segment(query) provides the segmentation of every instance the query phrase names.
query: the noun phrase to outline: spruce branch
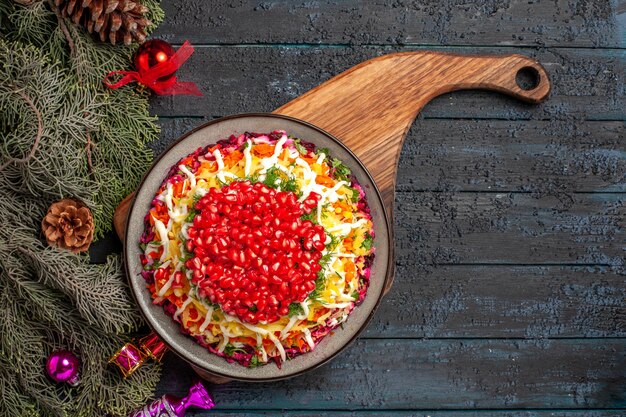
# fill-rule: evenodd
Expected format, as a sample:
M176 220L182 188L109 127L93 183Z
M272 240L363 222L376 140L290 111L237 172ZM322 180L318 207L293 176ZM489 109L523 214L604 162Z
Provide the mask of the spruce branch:
M29 161L35 154L39 146L40 141L43 134L43 124L42 120L41 113L37 108L31 99L27 94L20 90L14 90L14 92L20 96L26 103L34 113L37 119L37 132L31 148L28 154L21 158L10 158L2 164L0 166L0 172L4 170L9 164L14 163L25 163Z
M76 51L75 49L74 42L70 34L64 19L61 15L58 9L55 5L52 0L48 0L48 4L55 14L58 22L59 27L64 35L69 47L71 57L75 56Z
M100 44L68 21L58 19L46 0L0 0L0 169L0 210L3 214L0 230L0 410L0 416L60 416L67 417L120 416L144 403L152 393L159 378L159 366L152 364L141 368L132 378L125 380L107 364L108 358L136 332L140 331L142 322L127 289L119 256L113 256L103 265L91 265L88 258L46 247L40 236L40 223L50 203L65 197L80 199L92 209L99 237L111 228L112 213L118 202L135 187L151 160L151 153L145 144L158 136L158 127L148 112L146 93L129 89L112 92L104 89L100 78L110 70L128 67L133 48ZM50 383L41 366L52 351L59 348L70 349L81 357L82 384L76 388ZM146 0L153 21L158 21L163 14L156 1Z

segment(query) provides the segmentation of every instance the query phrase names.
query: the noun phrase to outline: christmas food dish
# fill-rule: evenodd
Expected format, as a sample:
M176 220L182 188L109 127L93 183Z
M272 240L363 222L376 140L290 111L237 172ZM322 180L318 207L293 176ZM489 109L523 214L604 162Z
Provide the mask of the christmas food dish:
M312 144L289 136L282 130L267 134L242 134L196 150L173 166L152 200L141 239L142 275L146 281L154 303L162 305L183 330L213 353L248 367L255 367L273 361L280 365L288 359L313 350L319 342L344 321L364 299L367 291L374 254L374 225L364 190L345 164Z

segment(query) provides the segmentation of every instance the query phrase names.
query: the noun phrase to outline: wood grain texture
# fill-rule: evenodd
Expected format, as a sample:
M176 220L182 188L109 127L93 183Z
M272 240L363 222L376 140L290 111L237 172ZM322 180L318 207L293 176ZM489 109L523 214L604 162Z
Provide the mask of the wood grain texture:
M240 44L251 43L360 44L408 44L413 43L443 45L501 45L623 47L626 43L620 35L616 20L624 11L617 2L586 0L574 2L563 0L550 1L506 0L485 0L478 2L444 1L401 1L389 2L349 0L304 2L271 0L262 2L250 0L234 2L209 2L201 0L189 0L183 3L164 2L167 19L155 33L171 42L181 43L187 39L194 43Z
M624 244L626 240L626 208L623 194L562 194L557 193L535 196L529 193L403 193L397 198L395 216L396 248L396 259L401 263L414 259L437 264L461 263L466 264L484 263L497 264L602 264L618 267L625 267Z
M470 340L360 339L329 364L311 373L285 381L263 384L233 382L225 385L212 386L211 390L218 408L252 410L257 409L344 410L477 409L528 408L626 408L624 369L626 354L626 347L622 340L606 339L599 343L595 340ZM165 374L177 371L178 379L163 378L158 391L184 395L193 374L186 364L171 355L166 362Z
M397 281L381 303L380 308L365 332L363 337L374 338L545 338L626 337L626 275L618 268L603 267L474 265L440 265L424 262L418 252L417 256L396 266Z
M606 50L567 48L455 48L430 47L426 48L406 47L315 47L220 46L214 47L198 47L193 57L179 70L180 78L196 82L204 93L203 97L174 96L170 97L153 97L151 109L161 116L217 116L256 111L270 112L334 76L365 60L389 53L428 49L444 52L474 54L501 54L520 53L539 61L548 71L553 88L550 99L539 105L529 105L500 94L474 91L452 93L432 100L421 113L424 117L449 118L567 120L573 123L579 120L626 120L626 101L624 93L625 77L624 53L619 50Z
M420 119L411 128L401 154L398 170L397 190L408 192L433 191L524 191L537 195L557 192L562 195L580 192L626 192L626 126L623 122L589 121L574 124L571 120L529 120L525 121L493 120L472 120Z

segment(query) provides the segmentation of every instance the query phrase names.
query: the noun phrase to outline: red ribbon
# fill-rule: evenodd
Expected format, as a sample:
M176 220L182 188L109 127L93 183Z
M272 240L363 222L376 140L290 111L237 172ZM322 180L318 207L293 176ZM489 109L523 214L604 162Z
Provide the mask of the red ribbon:
M157 95L188 95L203 96L194 82L178 82L174 74L187 59L194 53L193 47L187 40L169 59L154 66L147 70L139 72L135 71L113 71L106 75L102 82L109 88L117 89L131 82L135 81L148 87L154 91ZM108 78L115 75L124 75L119 81L112 83ZM159 81L159 78L171 76L170 78L164 81Z

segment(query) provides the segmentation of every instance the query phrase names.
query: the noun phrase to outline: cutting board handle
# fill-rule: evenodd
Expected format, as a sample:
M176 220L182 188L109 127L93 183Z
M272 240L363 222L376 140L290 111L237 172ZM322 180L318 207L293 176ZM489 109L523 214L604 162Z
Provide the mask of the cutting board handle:
M546 70L536 61L523 55L480 55L470 56L427 51L409 52L388 54L368 60L334 77L276 110L275 113L287 115L307 121L327 131L339 139L353 151L370 171L382 195L391 222L398 160L404 139L417 114L431 99L448 92L465 89L483 89L497 91L530 103L539 103L549 96L550 83ZM132 193L118 207L114 216L114 224L117 233L123 241L127 215L133 199ZM522 74L530 75L535 85L529 89L523 89L516 81ZM386 281L386 291L390 288L394 277L392 272Z
M548 76L544 68L537 62L525 56L514 54L514 55L486 57L464 57L454 56L459 66L433 76L442 78L438 89L433 89L433 97L452 91L467 89L482 89L495 91L507 94L523 101L531 103L538 103L546 98L550 90L550 84ZM527 90L518 84L519 78L525 78L530 82ZM412 57L419 60L424 58L418 55Z

